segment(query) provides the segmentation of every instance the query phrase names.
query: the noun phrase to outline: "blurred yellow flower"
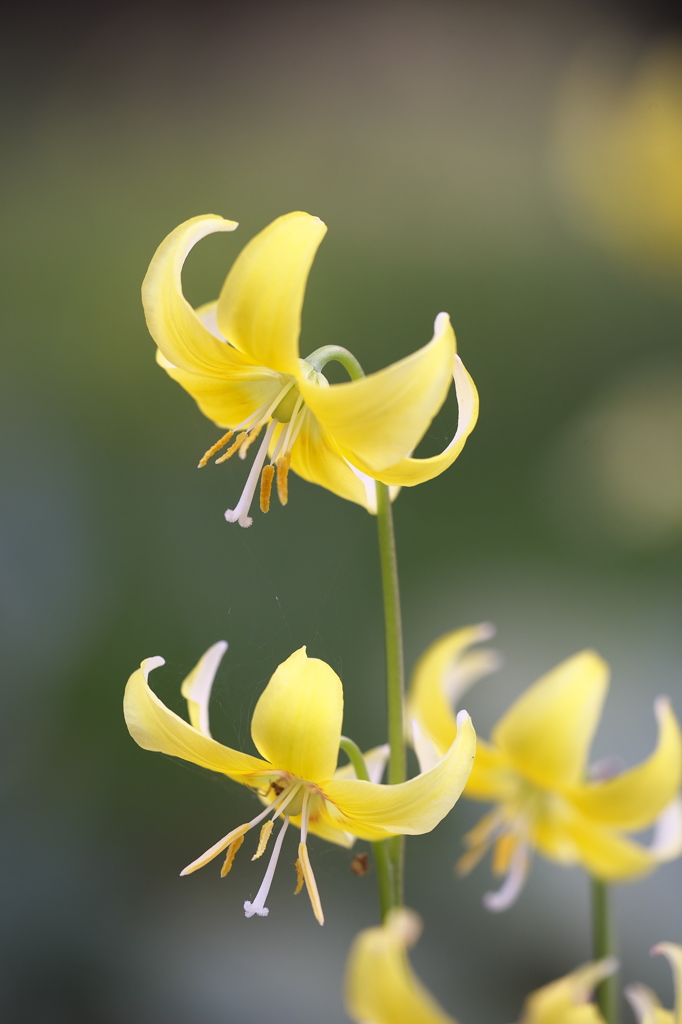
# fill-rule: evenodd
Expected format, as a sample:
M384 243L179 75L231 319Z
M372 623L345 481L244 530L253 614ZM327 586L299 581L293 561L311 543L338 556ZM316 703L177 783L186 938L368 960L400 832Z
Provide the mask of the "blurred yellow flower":
M343 691L340 679L324 661L308 658L303 647L278 667L256 705L251 724L252 739L261 758L237 751L214 740L209 732L208 705L214 677L227 645L222 641L209 649L181 686L187 702L190 724L168 709L148 687L148 672L165 663L161 657L147 659L128 681L124 699L124 713L130 734L142 748L175 756L223 774L255 791L267 806L258 816L234 829L183 870L182 875L192 873L226 850L222 874L227 874L246 833L264 820L255 859L263 854L277 818L284 818L262 885L254 900L244 902L246 916L267 916L266 900L290 819L301 829L297 866L299 892L305 882L317 921L325 920L306 845L309 831L342 845L350 845L353 836L374 841L402 834L421 834L432 830L455 804L469 775L475 751L475 733L467 713L461 712L457 740L431 770L401 784L392 786L356 779L347 768L336 771L343 713Z
M653 947L651 951L652 955L663 955L667 958L672 969L675 989L675 1005L672 1011L663 1009L655 993L645 985L637 984L626 987L625 993L637 1018L638 1024L681 1024L682 1020L682 946L668 942L662 942Z
M569 211L584 231L609 247L640 260L682 268L682 48L676 43L664 43L646 53L630 83L624 84L614 64L614 52L603 45L591 49L577 61L567 77L558 109L554 164L557 181Z
M417 940L421 932L421 922L417 914L405 907L390 912L384 925L364 930L355 939L349 955L346 976L346 1006L349 1016L359 1024L456 1024L455 1019L445 1012L418 979L410 966L407 951ZM526 1001L519 1024L603 1024L603 1018L589 999L597 984L617 968L616 960L609 958L585 966L531 994Z
M600 765L588 772L587 758L608 688L609 666L594 652L584 651L563 662L525 691L493 728L490 744L478 740L475 764L464 792L471 799L494 802L496 806L464 839L469 848L457 866L461 874L471 870L494 843L493 872L506 877L500 891L486 894L484 903L491 911L505 910L517 897L525 881L533 848L562 865L579 864L594 877L607 881L634 879L682 853L682 809L678 795L682 774L682 735L667 698L658 698L654 704L659 731L657 747L650 757L635 768L614 775L613 765ZM410 690L407 715L413 720L414 745L423 771L450 745L456 734L455 704L462 663L476 676L495 666L489 653L469 651L470 646L491 636L490 626L484 625L450 633L430 647L416 667ZM652 843L647 847L629 838L627 834L657 825Z
M288 501L287 475L290 467L300 476L374 512L376 508L375 480L397 487L415 485L439 475L457 458L478 417L478 396L474 385L456 353L455 337L447 313L436 317L433 340L419 351L375 374L330 386L322 372L325 363L341 354L341 361L359 368L353 356L338 347L323 347L302 360L298 350L301 310L309 269L327 227L317 218L297 211L275 220L244 248L230 270L217 301L194 311L182 294L181 269L193 245L211 232L235 230L237 224L214 215L197 217L180 225L163 241L152 260L142 288L147 325L157 345L157 362L193 396L204 414L228 432L206 453L200 465L229 444L219 463L238 451L242 458L263 427L267 427L240 500L225 515L228 521L251 526L250 509L260 477L260 508L267 512L274 480L283 505ZM455 437L441 454L418 460L410 456L443 403L453 377L459 405L459 421Z

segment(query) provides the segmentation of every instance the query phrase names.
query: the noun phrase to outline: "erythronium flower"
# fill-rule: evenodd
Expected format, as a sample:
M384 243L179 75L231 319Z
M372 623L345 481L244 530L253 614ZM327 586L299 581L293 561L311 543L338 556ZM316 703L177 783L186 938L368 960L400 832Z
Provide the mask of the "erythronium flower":
M346 977L346 1006L349 1016L359 1024L456 1024L455 1019L445 1012L412 971L406 951L417 941L421 932L421 920L412 910L400 908L390 911L383 926L365 929L355 939L349 955ZM617 963L611 957L598 962L585 965L568 975L536 991L527 998L519 1024L603 1024L603 1019L589 999L596 985L616 969Z
M189 723L170 711L148 687L148 672L165 663L161 657L147 659L128 681L124 701L124 712L129 731L140 747L176 756L225 775L255 791L267 807L248 822L233 829L181 872L188 875L226 851L222 874L226 875L247 832L263 821L255 859L263 854L276 821L283 819L262 885L254 900L244 902L246 917L269 914L265 904L289 821L301 829L297 863L299 892L305 882L316 918L322 925L323 913L307 847L308 831L345 846L356 837L374 841L402 834L421 834L432 830L456 802L470 772L475 750L475 734L468 713L460 711L458 736L450 748L431 770L397 786L359 780L346 768L336 771L343 711L343 690L339 676L323 661L307 657L305 647L298 650L279 666L256 704L251 725L252 738L261 758L237 751L214 740L209 732L208 703L214 676L227 646L223 641L210 648L181 686L188 705ZM368 767L381 762L383 752L378 748Z
M638 1024L682 1024L682 946L668 942L662 942L653 947L651 951L652 955L664 955L668 960L672 969L675 989L675 1004L672 1011L663 1008L654 992L646 986L637 984L626 987L625 993L636 1015Z
M579 864L593 876L607 882L641 877L663 861L676 858L682 851L682 809L678 796L682 774L682 741L679 725L667 699L658 697L654 706L659 732L656 750L637 767L616 774L602 765L588 771L587 758L608 688L609 667L596 653L586 650L564 661L522 694L493 728L490 744L478 740L476 761L464 793L470 799L495 802L496 806L464 839L469 848L457 866L461 874L471 870L494 843L493 871L506 877L499 892L486 894L484 904L492 911L504 910L514 902L525 881L533 848L562 865ZM470 651L470 646L490 637L492 628L486 624L445 635L429 649L418 664L410 688L408 713L413 721L414 744L423 771L456 736L455 700L472 679L495 666L490 654ZM648 847L630 839L626 833L637 832L655 824L654 839Z
M157 345L157 362L193 396L204 414L228 432L202 457L200 465L229 444L218 463L238 451L242 459L264 426L265 431L239 503L225 514L228 521L251 525L249 511L260 478L260 505L267 512L274 479L281 503L288 501L287 478L289 467L306 480L320 484L336 494L376 511L375 479L395 487L416 485L440 474L457 458L478 417L478 396L474 385L456 353L455 337L447 313L438 315L431 343L378 373L331 386L321 372L326 362L337 359L361 374L357 361L344 348L324 347L301 360L298 347L301 309L308 273L326 228L319 219L297 211L275 220L244 248L230 270L218 300L195 311L183 296L180 271L193 244L212 232L234 230L238 224L215 215L199 216L180 225L160 244L144 280L142 294L148 328ZM416 460L410 456L443 403L453 377L459 405L459 424L454 438L440 455Z

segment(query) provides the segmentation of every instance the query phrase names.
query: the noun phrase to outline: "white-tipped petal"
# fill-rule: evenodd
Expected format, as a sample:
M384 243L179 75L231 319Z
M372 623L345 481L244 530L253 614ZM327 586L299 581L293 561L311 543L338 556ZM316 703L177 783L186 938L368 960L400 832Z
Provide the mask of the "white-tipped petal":
M192 725L206 736L211 737L209 718L209 705L212 688L219 665L228 647L227 641L219 641L207 650L194 669L186 678L182 684L181 689L182 696L187 700L190 720Z

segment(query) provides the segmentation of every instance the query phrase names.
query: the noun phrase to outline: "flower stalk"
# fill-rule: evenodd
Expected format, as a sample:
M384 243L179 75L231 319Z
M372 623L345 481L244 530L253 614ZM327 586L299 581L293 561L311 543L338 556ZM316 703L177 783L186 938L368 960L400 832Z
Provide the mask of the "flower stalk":
M615 937L610 906L609 891L607 884L599 879L591 878L591 888L593 943L593 958L597 960L613 956L615 952ZM617 972L602 980L596 989L597 1004L607 1024L619 1024L619 985Z

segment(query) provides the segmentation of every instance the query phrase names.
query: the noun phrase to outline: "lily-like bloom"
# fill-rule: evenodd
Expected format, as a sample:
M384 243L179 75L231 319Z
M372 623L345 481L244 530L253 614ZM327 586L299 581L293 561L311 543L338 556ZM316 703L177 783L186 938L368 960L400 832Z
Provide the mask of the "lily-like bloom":
M637 984L626 987L625 993L637 1018L638 1024L682 1024L682 946L668 942L661 942L651 949L652 955L662 955L666 957L672 969L675 991L675 1004L673 1010L667 1010L663 1008L654 992L645 985Z
M421 932L421 922L417 914L405 907L390 912L384 925L364 930L356 937L350 951L346 976L346 1008L351 1019L359 1024L457 1024L454 1018L447 1014L414 974L406 952L417 940ZM612 957L595 963L587 964L568 975L534 992L527 998L519 1024L603 1024L603 1018L590 999L596 985L616 969L617 963Z
M200 467L221 450L220 463L238 451L243 459L259 433L266 428L240 500L224 514L229 521L251 526L249 511L260 479L260 508L267 512L274 480L282 505L288 501L287 475L290 467L301 477L376 512L375 480L396 487L416 485L440 474L457 458L478 417L478 397L474 384L457 356L455 338L447 313L436 317L433 340L420 350L379 372L330 386L321 370L333 358L361 374L358 363L345 349L327 345L301 360L298 347L302 302L310 267L327 227L317 218L298 211L275 220L244 248L230 270L217 301L194 310L182 293L181 270L194 243L211 233L234 230L238 224L214 215L196 217L180 225L160 245L145 277L142 293L148 328L157 345L157 362L194 397L203 413L227 433L201 458ZM443 403L454 377L460 417L455 437L441 454L419 460L410 456Z
M189 875L223 852L227 853L221 874L227 874L247 832L263 822L254 860L264 853L276 820L283 819L264 879L255 900L244 902L246 916L267 916L266 900L290 820L301 830L297 863L298 893L305 883L317 921L324 923L322 908L308 853L307 836L309 831L342 845L350 845L354 837L375 841L401 834L421 834L431 831L452 807L460 795L470 771L475 751L475 734L468 713L460 712L458 736L448 751L431 770L397 786L356 779L347 767L336 770L343 712L342 681L324 661L307 657L305 647L298 650L278 667L256 704L251 725L252 740L261 757L236 751L212 739L209 728L208 703L214 677L227 645L221 642L210 648L181 686L188 705L189 723L167 708L148 686L149 671L165 663L161 657L147 659L128 681L124 701L124 713L130 733L141 747L175 756L220 773L252 789L266 806L263 811L236 827L181 872Z
M461 874L471 870L494 843L493 872L506 877L500 891L486 894L484 904L492 911L506 910L517 897L527 876L532 848L562 865L580 865L595 878L607 881L635 879L682 853L682 808L678 796L682 775L682 735L667 698L658 698L654 706L659 732L656 750L637 767L622 772L605 762L588 771L587 758L608 688L609 666L594 652L584 651L563 662L524 692L493 728L490 744L478 739L476 761L464 793L470 799L495 802L496 806L464 839L469 848L457 866ZM423 771L450 745L456 734L455 702L465 686L495 665L490 653L470 650L472 645L489 638L492 628L486 624L448 634L431 646L416 667L410 690L408 713L413 722L414 745ZM626 835L656 825L651 845L645 846Z

